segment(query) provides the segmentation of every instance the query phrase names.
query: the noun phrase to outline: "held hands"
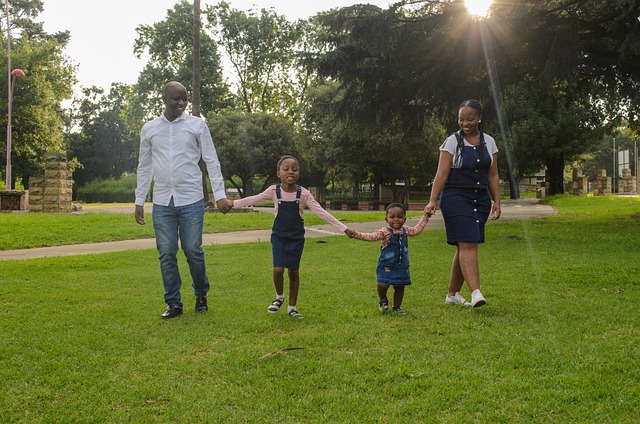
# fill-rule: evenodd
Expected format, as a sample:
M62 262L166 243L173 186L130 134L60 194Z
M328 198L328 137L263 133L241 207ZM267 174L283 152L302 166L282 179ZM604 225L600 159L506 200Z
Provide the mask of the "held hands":
M430 217L435 214L438 208L437 205L437 203L433 201L431 201L425 206L424 213Z
M218 208L221 212L225 214L229 212L233 207L233 201L230 200L226 198L223 198L215 201Z
M348 228L343 232L350 238L354 238L356 234L356 231L352 229Z

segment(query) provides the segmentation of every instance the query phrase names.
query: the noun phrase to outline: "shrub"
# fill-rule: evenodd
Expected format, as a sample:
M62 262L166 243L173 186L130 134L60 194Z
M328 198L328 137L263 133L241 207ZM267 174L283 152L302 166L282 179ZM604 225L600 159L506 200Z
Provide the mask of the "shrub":
M118 180L112 179L102 180L98 179L87 183L77 189L77 200L89 203L133 203L135 200L135 190L137 183L137 179L135 174L125 175Z

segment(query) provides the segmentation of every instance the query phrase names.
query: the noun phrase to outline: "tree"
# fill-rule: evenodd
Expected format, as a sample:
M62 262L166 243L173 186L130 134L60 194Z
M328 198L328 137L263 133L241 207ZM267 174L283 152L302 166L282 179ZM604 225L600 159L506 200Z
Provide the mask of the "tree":
M312 167L320 170L323 176L333 183L337 180L349 181L354 188L354 195L357 195L359 183L365 179L367 175L366 157L369 152L365 150L367 146L367 138L363 137L343 120L339 119L338 112L343 93L337 83L327 82L314 84L307 91L306 98L303 104L303 119L301 123L303 134L301 145L303 156Z
M53 36L41 32L41 26L31 21L42 9L42 2L33 1L14 1L10 3L10 12L14 15L11 19L13 32L21 31L19 36L12 36L11 51L12 67L22 69L26 76L16 83L13 100L12 117L12 170L17 179L21 179L27 189L30 176L42 174L44 164L43 157L45 152L62 151L66 148L63 136L63 127L70 119L60 105L63 100L71 98L75 81L75 69L63 54L61 42L67 42L64 33ZM7 103L0 103L0 126L7 127ZM3 33L0 56L7 56L5 32ZM7 98L7 85L0 85L0 97Z
M193 54L192 85L192 113L196 116L200 116L201 110L201 77L202 79L201 64L201 4L200 0L194 0L193 11L193 29L192 33L193 43L192 50Z
M395 181L403 181L409 185L416 181L424 182L432 178L432 174L424 175L424 171L430 169L437 164L437 149L427 148L442 139L443 133L441 126L428 116L421 127L421 131L411 132L392 122L383 127L364 128L353 124L351 120L339 117L344 93L337 83L328 81L312 85L307 91L302 125L305 136L302 142L303 157L320 169L332 182L336 179L349 181L353 188L353 197L358 197L360 184L368 178L374 185L374 197L378 195L379 186L385 183L391 183L395 200L404 200L396 190Z
M81 129L80 133L72 137L70 143L70 152L80 163L83 167L74 171L74 180L79 186L96 179L120 178L124 173L134 171L137 163L138 132L129 130L123 117L130 99L134 96L133 86L122 84L112 84L110 92L106 95L103 89L98 87L83 88L83 98L79 103L77 113L78 125Z
M210 113L207 118L210 129L216 143L217 152L220 159L223 174L238 191L242 197L253 194L252 181L255 177L264 179L260 192L275 180L276 164L274 159L286 154L297 155L297 150L295 144L296 137L293 125L287 119L270 114L257 112L250 114L239 112L229 112L221 114Z
M20 33L28 38L32 38L46 35L43 29L42 23L34 21L44 9L44 4L42 0L9 0L8 2L10 19L9 17L10 33ZM0 28L4 38L7 34L6 21L0 20ZM4 1L0 4L0 9L2 12L2 18L6 17L6 5Z
M602 1L584 2L566 0L541 4L533 2L506 4L498 12L497 21L510 22L513 29L509 35L516 41L510 50L517 48L527 53L517 57L517 66L510 76L510 85L506 91L505 109L512 124L511 136L522 175L527 166L535 163L547 168L549 194L563 193L564 165L593 150L605 133L611 132L627 111L637 110L637 97L628 91L629 87L637 87L640 80L637 64L640 48L640 25L637 18L638 2L632 8L627 1L606 2ZM493 42L500 42L500 35L495 35Z
M442 55L424 48L420 38L433 38L432 42L440 41L440 31L414 22L408 23L398 18L398 10L394 8L384 11L372 5L355 5L350 7L319 15L314 19L320 39L325 45L315 62L309 61L324 78L339 82L340 100L329 110L350 130L343 146L358 146L354 153L361 157L353 166L354 170L363 166L377 189L382 183L391 183L395 191L395 181L403 181L408 185L419 175L424 180L424 169L437 158L437 147L441 142L442 130L434 131L433 116L437 116L438 104L433 101L433 95L448 84L446 79L437 77L439 73L444 73L442 63L450 63ZM434 152L418 155L414 152Z
M193 70L193 37L194 15L193 5L186 0L182 0L169 10L165 20L149 25L141 25L136 28L138 35L135 41L134 52L139 58L146 52L149 56L149 60L138 78L137 85L139 97L139 104L145 111L146 120L159 115L163 109L161 93L163 87L167 82L175 80L180 82L192 92ZM202 79L200 87L201 97L200 112L205 116L211 111L218 111L228 106L230 100L227 86L223 80L220 58L215 41L205 33L201 31L200 38L201 68Z
M446 119L443 125L455 122L454 114L460 101L470 97L479 98L486 106L487 129L498 136L498 141L506 149L508 140L501 140L497 117L505 111L492 104L481 29L487 28L487 45L492 48L492 61L505 94L506 116L513 129L508 133L518 144L515 150L526 161L515 158L520 167L510 171L521 176L530 163L545 165L549 173L550 194L562 192L564 163L585 152L627 112L630 121L637 120L638 103L636 94L639 80L640 24L637 18L638 0L596 1L561 0L550 2L528 1L503 1L495 4L492 18L484 22L472 22L460 1L445 2L432 0L404 2L382 11L367 5L358 5L321 16L318 20L325 30L325 41L330 48L319 58L318 68L322 74L340 81L345 94L341 103L342 116L347 116L363 129L393 129L388 123L401 122L394 127L415 134L430 113ZM527 119L527 112L534 110L535 118ZM517 99L526 99L527 103L519 103Z
M207 8L208 28L213 31L231 63L237 87L237 95L240 103L238 107L248 113L257 112L267 112L292 117L297 116L297 101L299 93L295 77L295 48L302 35L298 24L287 21L284 16L276 14L273 10L263 9L258 14L253 11L246 12L230 8L229 3L222 2Z

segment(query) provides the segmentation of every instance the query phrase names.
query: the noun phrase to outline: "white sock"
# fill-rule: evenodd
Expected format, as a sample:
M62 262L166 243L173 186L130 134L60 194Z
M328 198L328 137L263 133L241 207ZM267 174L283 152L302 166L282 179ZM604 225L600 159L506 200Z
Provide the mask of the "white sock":
M289 305L288 308L288 312L291 312L292 310L296 310L296 306L294 305Z
M284 294L277 294L276 298L282 300L286 299L285 298Z
M472 297L478 294L480 294L480 291L481 290L477 289L475 290L471 293Z

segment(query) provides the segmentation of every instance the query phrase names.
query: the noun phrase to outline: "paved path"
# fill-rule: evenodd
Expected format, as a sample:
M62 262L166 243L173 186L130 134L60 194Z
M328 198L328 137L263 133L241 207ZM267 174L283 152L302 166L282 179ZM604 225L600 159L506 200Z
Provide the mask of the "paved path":
M65 256L100 253L130 250L155 249L155 238L109 242L80 244L28 249L0 251L0 260L13 260L28 259L57 256ZM551 215L555 213L552 207L544 205L538 205L536 199L523 199L514 201L508 200L502 200L502 213L499 221L539 218ZM253 230L203 235L203 245L215 245L269 241L271 230ZM321 225L306 228L306 238L315 238L339 235L336 229L329 225ZM384 221L353 223L349 227L362 232L372 232L386 225ZM439 229L444 228L442 215L438 213L430 219L426 229ZM106 210L91 208L86 212L108 212L131 213L133 218L133 208L121 209L110 208ZM414 226L420 217L412 217L407 220L407 225Z

